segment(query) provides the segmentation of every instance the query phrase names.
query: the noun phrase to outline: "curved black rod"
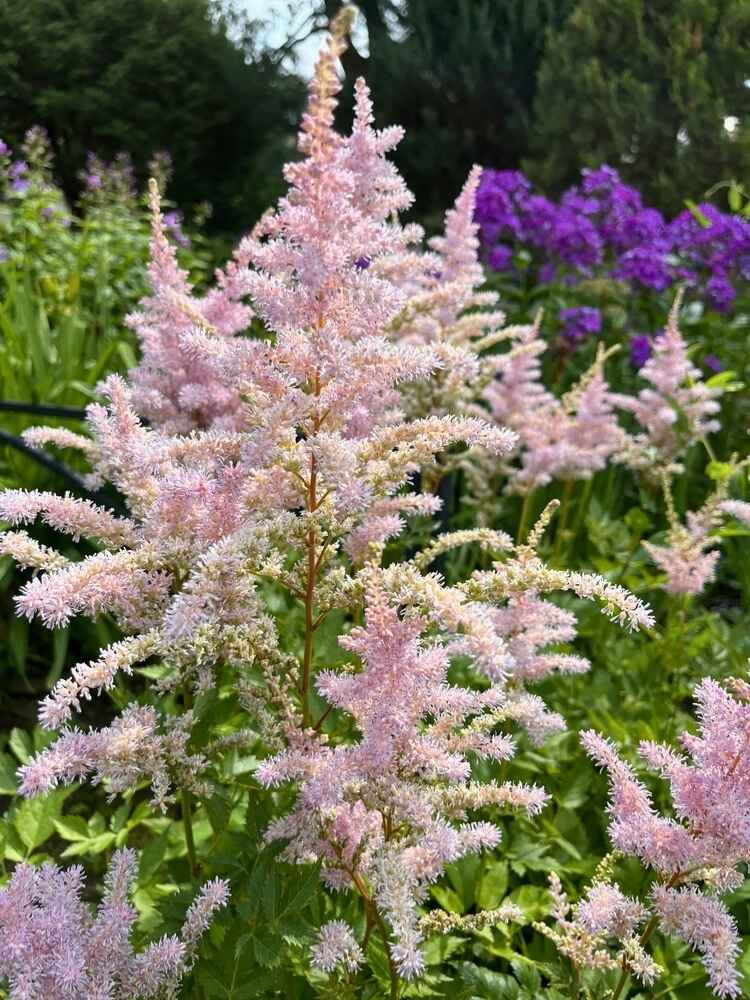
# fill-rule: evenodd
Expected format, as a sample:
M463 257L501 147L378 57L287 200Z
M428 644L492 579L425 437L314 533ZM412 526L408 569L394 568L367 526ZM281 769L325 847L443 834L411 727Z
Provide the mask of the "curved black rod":
M86 420L86 410L69 406L13 401L0 401L0 411L40 415L82 420Z
M124 510L124 506L120 498L101 491L90 491L84 481L79 475L45 452L29 445L20 438L0 429L0 442L14 448L66 481L77 493L99 504L106 505L121 514Z

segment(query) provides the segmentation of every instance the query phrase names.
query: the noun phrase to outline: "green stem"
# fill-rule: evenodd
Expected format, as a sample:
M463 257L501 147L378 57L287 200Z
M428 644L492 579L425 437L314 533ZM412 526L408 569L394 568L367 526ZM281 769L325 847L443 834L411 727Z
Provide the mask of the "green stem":
M186 789L181 792L181 812L188 857L192 875L196 876L198 872L198 864L193 833L190 794Z
M533 491L529 491L524 497L521 513L521 516L516 539L516 544L521 544L525 542L528 531L531 516L533 496Z
M593 476L586 481L583 492L578 504L572 529L574 541L576 539L581 528L584 520L587 513L593 488Z
M569 511L571 504L571 498L574 486L574 480L566 480L564 486L559 518L555 538L555 543L553 557L553 562L557 562L562 550Z
M185 837L187 852L192 875L196 876L198 872L198 863L193 832L191 799L190 792L184 788L181 792L181 815ZM183 686L183 703L186 711L192 710L193 704L193 695L187 680Z
M625 963L623 966L619 980L612 996L612 1000L619 1000L620 997L630 977L630 971ZM657 916L653 916L650 920L639 940L639 944L643 947L648 941L656 928L658 920Z

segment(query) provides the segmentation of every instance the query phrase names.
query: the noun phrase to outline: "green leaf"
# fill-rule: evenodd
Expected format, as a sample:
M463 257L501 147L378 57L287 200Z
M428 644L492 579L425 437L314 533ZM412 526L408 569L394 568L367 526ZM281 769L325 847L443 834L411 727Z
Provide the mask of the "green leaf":
M33 745L31 737L28 732L19 728L13 728L8 741L8 745L21 764L27 764L33 755Z
M77 841L88 840L90 835L87 823L82 817L76 816L70 816L59 819L54 819L53 822L58 834L64 839L70 841Z
M443 909L452 912L463 914L466 909L461 899L452 888L437 885L431 887L430 892L433 897Z
M469 985L475 994L488 1000L518 1000L521 995L521 988L517 981L509 976L497 973L469 962L464 962L459 964L459 976L461 981Z
M216 835L223 833L227 826L232 810L232 804L226 793L221 792L217 792L204 802L205 807L212 829Z
M500 861L491 864L483 874L476 888L476 902L478 907L483 910L497 907L507 892L509 878L508 865L506 861Z
M731 180L728 192L728 202L730 210L734 213L739 212L742 206L742 188L736 180Z
M41 797L23 800L14 810L12 816L12 822L21 840L28 850L29 854L44 843L51 836L55 833L55 819L59 818L63 802L72 789L57 789Z
M511 961L511 966L518 981L526 990L530 991L533 995L537 994L541 985L541 977L538 971L532 962L519 958Z
M16 764L12 757L4 753L0 753L0 795L15 795L18 784L18 780L16 774Z

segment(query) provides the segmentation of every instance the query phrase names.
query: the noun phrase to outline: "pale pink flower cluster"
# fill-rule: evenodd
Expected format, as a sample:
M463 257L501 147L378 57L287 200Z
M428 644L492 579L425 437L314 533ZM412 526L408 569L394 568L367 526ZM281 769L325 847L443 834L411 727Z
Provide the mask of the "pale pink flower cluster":
M624 434L618 423L612 394L602 372L607 353L600 351L593 366L562 399L557 399L543 386L540 356L547 347L539 332L540 315L534 325L509 328L506 333L513 337L510 350L494 357L496 375L483 394L494 419L517 432L520 467L507 462L504 469L509 478L507 489L511 492L527 493L556 479L571 482L592 477L594 473L606 467L608 461L622 444Z
M157 183L151 180L149 191L152 230L148 271L152 295L141 301L139 310L129 315L126 321L139 337L142 358L131 374L134 403L141 415L170 433L184 433L196 428L219 427L232 429L240 418L240 401L236 393L216 379L201 358L189 349L183 337L197 325L210 330L215 336L232 337L247 328L252 316L251 310L240 301L246 293L242 269L234 261L225 272L217 272L217 285L202 300L196 297L189 283L187 273L179 267L175 248L170 243L165 229Z
M85 888L83 869L79 866L61 870L49 862L37 868L27 864L18 864L8 884L0 892L0 978L8 987L10 1000L68 1000L75 996L91 1000L156 1000L160 998L176 998L181 980L194 961L195 949L217 910L227 904L228 886L219 879L205 884L186 915L180 936L166 936L135 954L129 937L137 915L128 898L136 876L136 857L133 851L121 850L114 855L106 878L104 898L93 916L81 897Z
M700 372L689 358L688 347L679 330L678 323L682 295L678 294L670 312L665 331L655 340L651 356L640 370L640 376L650 384L635 396L616 394L616 405L631 413L643 429L628 439L619 459L632 468L656 475L682 471L681 457L690 445L720 428L718 418L720 389L707 387Z
M417 617L400 618L374 572L369 583L365 626L340 639L340 644L358 656L363 666L359 672L320 672L317 689L334 706L352 715L360 741L331 747L323 741L301 736L291 747L260 765L257 775L262 784L273 786L292 779L298 782L298 798L292 813L273 822L266 836L288 842L283 857L299 863L320 862L325 880L331 887L359 891L367 908L376 907L388 922L390 952L400 974L409 979L423 970L417 904L426 897L427 886L438 878L445 864L500 841L500 829L494 824L468 821L467 812L482 805L517 806L536 814L547 798L542 789L505 783L474 785L467 755L503 762L514 754L513 740L492 731L499 721L492 713L504 702L502 691L494 686L481 693L451 686L447 680L448 657L444 647L419 640L426 623ZM338 926L334 937L327 933L322 953L328 966L342 949L352 957Z
M660 545L646 541L642 543L652 560L666 575L664 590L668 593L679 595L698 595L713 578L720 554L716 547L720 540L714 533L721 525L725 517L732 516L750 525L750 505L741 501L725 499L729 481L726 477L699 510L687 512L684 524L678 520L668 482L664 479L664 490L669 522L666 544ZM733 472L739 471L742 465L734 465Z
M342 590L341 561L363 562L403 527L402 514L436 511L436 499L402 492L416 470L462 440L500 454L512 447L513 434L474 417L436 416L406 422L399 417L397 385L429 374L437 362L429 346L392 342L382 331L403 306L403 291L360 261L403 255L410 237L393 216L411 200L404 184L384 157L400 133L373 131L367 89L359 83L354 134L344 139L332 127L338 81L334 63L343 43L335 35L319 61L299 142L305 158L287 167L290 193L242 244L231 271L233 291L247 291L274 339L252 340L214 329L200 303L190 302L160 227L156 200L153 279L165 294L147 308L159 336L175 333L167 349L201 362L199 375L222 385L235 410L189 417L190 435L171 434L170 423L186 398L184 372L164 389L170 402L152 427L143 426L134 407L148 373L156 374L159 364L148 351L133 388L114 376L101 387L109 404L88 409L97 476L112 482L127 501L129 517L121 519L89 503L17 491L5 496L2 516L17 525L39 516L74 535L92 533L104 551L64 565L16 532L9 544L32 564L48 570L22 588L18 609L56 628L77 614L112 614L131 639L104 652L97 663L77 666L43 704L44 724L63 725L92 690L110 688L119 670L128 671L146 657L164 655L175 665L172 687L210 685L213 663L266 659L277 647L275 627L257 592L258 581L271 578L305 601L307 613L315 617L350 599ZM52 746L25 776L24 787L31 791L86 773L104 776L117 791L143 756L130 754L128 767L108 771L99 765L112 741L108 731L67 734L58 753ZM161 740L164 726L128 717L123 722L130 748L142 738ZM186 777L190 771L170 749L153 755L161 771L154 789L164 789L162 761ZM305 554L289 567L289 550Z
M705 679L695 689L699 723L697 734L683 733L681 739L684 755L658 743L644 741L639 750L644 760L670 783L674 817L661 816L655 809L649 792L608 741L593 731L582 733L583 745L596 764L608 771L612 789L610 835L616 850L638 857L644 864L655 869L659 880L653 891L649 907L664 932L682 938L702 954L712 988L719 997L735 997L741 994L735 962L739 951L737 926L718 896L742 884L743 876L737 867L750 859L750 687L742 682L734 683L735 697L713 679ZM619 902L613 895L593 906L600 926L617 919ZM590 905L583 907L584 917L593 913Z
M105 782L111 795L128 791L145 778L149 781L156 804L164 810L173 799L173 786L189 789L198 794L206 794L207 786L196 777L207 763L201 754L191 754L186 750L193 718L190 712L161 719L153 707L130 704L109 727L83 732L77 729L65 729L58 740L19 770L21 795L33 796L46 792L59 785L88 778L95 784Z
M608 971L619 968L633 974L646 985L651 985L661 973L661 969L648 954L636 935L637 927L648 918L648 910L637 901L623 894L618 887L607 882L595 881L584 898L572 907L556 873L552 872L549 877L553 924L535 923L535 928L554 943L558 951L572 963L578 975L585 969Z
M354 972L360 967L364 960L364 954L351 929L344 921L334 920L326 923L319 930L317 940L312 950L312 964L323 972L330 973L340 965L348 972Z
M379 267L410 293L405 305L390 327L398 341L431 345L438 363L431 378L404 387L403 394L407 412L416 418L431 415L462 414L487 415L476 404L493 373L492 359L483 353L508 335L503 329L504 313L490 309L498 302L496 293L478 291L485 277L478 256L478 228L473 218L481 168L474 166L452 209L446 213L444 233L429 240L429 250L425 253L384 259ZM440 474L445 474L451 464L443 457L440 464Z

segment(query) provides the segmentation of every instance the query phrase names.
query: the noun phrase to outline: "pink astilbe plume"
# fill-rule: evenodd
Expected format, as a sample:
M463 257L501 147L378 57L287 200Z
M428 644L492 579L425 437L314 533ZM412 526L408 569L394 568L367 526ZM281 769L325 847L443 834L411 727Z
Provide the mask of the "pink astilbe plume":
M138 914L128 901L136 877L137 863L134 851L122 850L114 854L107 874L104 898L93 916L82 899L85 878L81 866L61 870L49 862L37 868L25 863L17 866L8 884L0 892L0 978L8 987L10 1000L70 1000L73 996L92 1000L154 1000L177 997L180 982L193 963L196 947L216 911L228 902L228 885L219 880L205 885L188 913L180 936L166 936L136 954L129 939ZM198 908L202 915L198 925L192 914Z
M622 444L623 433L618 424L614 407L614 398L603 374L607 352L600 350L594 363L577 384L561 399L554 397L543 385L539 357L547 347L539 333L538 318L536 325L509 329L515 339L509 352L495 357L496 375L484 394L496 420L518 432L517 452L521 467L506 462L503 470L510 478L508 487L511 492L527 493L556 479L571 482L592 477L595 472L605 468L608 460Z
M220 284L230 296L247 292L269 335L264 339L233 336L191 296L162 231L155 191L153 280L164 291L150 305L156 347L168 343L180 356L163 362L178 377L179 390L166 381L163 394L175 407L147 427L137 413L147 372L159 377L154 354L131 385L114 375L100 387L105 401L88 407L96 480L111 482L124 498L130 516L118 519L91 504L37 494L6 494L6 508L18 524L39 514L58 529L94 535L104 550L70 563L59 562L33 542L14 536L9 546L43 572L23 586L18 610L55 628L77 615L111 614L126 634L126 646L115 645L59 683L41 709L46 726L66 725L93 691L110 689L119 671L128 672L146 657L163 657L170 665L161 685L183 693L211 687L215 665L260 664L267 676L294 658L284 653L257 584L271 579L303 604L308 637L295 696L301 700L303 723L308 724L314 625L337 607L352 607L354 573L404 527L407 514L435 512L437 500L408 491L416 471L463 443L502 456L513 446L514 435L477 417L435 416L409 421L400 412L399 386L428 376L439 362L429 345L393 341L386 328L402 307L405 293L397 284L361 263L403 255L411 237L395 218L411 197L385 156L401 132L375 133L367 89L358 84L355 128L347 140L333 129L333 110L339 86L335 63L343 47L348 13L333 24L331 37L318 62L299 139L302 159L288 166L289 193L242 244ZM59 781L90 774L124 791L125 778L103 765L112 740L110 729L89 733L69 732L38 761L23 787L29 792L51 786L53 770ZM184 360L194 362L218 409L199 418L185 402ZM150 720L148 734L172 731L171 719ZM132 738L134 716L120 719ZM170 768L187 779L194 768ZM231 421L222 400L234 399ZM163 778L153 783L160 803ZM169 425L182 414L189 423Z
M680 937L702 953L713 991L722 998L742 995L734 962L739 951L737 927L718 895L739 886L744 878L737 867L750 859L750 690L744 682L733 683L737 698L713 679L702 680L695 689L699 732L681 734L684 755L663 744L645 741L640 746L641 757L670 783L674 817L663 817L655 810L650 794L609 742L591 730L582 734L583 745L595 762L609 773L612 788L609 832L615 847L626 854L631 854L656 871L659 880L652 893L653 909L663 931Z
M390 327L397 342L430 345L438 363L430 379L408 383L401 389L405 412L415 418L450 415L479 416L486 420L486 412L479 402L494 373L494 358L486 352L509 334L503 328L504 314L494 309L498 297L496 293L479 290L485 279L478 255L477 226L473 219L481 168L474 166L453 207L446 213L444 233L429 240L429 251L378 261L381 272L391 275L398 285L408 291L408 300ZM434 489L439 479L454 468L463 468L471 476L473 466L460 455L442 455L426 473L428 485Z
M298 784L298 798L292 813L273 822L266 836L287 841L284 857L300 863L319 860L324 878L331 886L358 891L367 909L375 908L387 924L391 957L402 976L409 978L422 972L418 906L446 863L483 848L496 846L501 830L491 823L467 822L467 811L489 805L523 807L534 814L545 802L543 790L491 783L479 786L472 782L467 754L500 761L513 755L513 744L507 737L493 734L492 712L502 705L502 692L495 687L481 693L452 687L446 680L448 657L444 648L420 639L426 624L418 618L400 618L374 572L369 578L365 627L355 629L339 642L361 659L361 669L344 672L324 671L318 675L318 690L334 707L353 716L360 739L333 747L306 737L260 766L257 776L268 787L294 779Z
M540 357L548 347L540 334L542 314L538 313L534 324L511 327L507 330L511 344L510 350L494 359L496 367L495 377L486 390L485 397L495 421L500 425L519 428L531 414L545 411L556 404L555 398L543 384Z
M724 501L719 504L720 509L726 514L734 517L747 527L750 527L750 503L743 501L730 499Z
M750 512L750 506L738 501L725 500L730 477L725 477L699 510L686 512L684 524L680 521L676 512L668 479L664 477L663 486L669 524L665 545L659 545L646 541L642 543L652 560L666 575L664 590L670 594L698 595L713 578L720 553L716 547L720 542L715 533L726 516L734 516L741 520L746 506ZM733 471L739 471L740 466L732 465Z
M542 599L532 591L509 599L508 604L494 612L494 623L499 633L508 643L508 650L514 662L511 671L513 677L526 681L540 681L554 671L561 673L584 673L592 666L587 659L571 654L545 651L544 647L554 643L572 642L576 635L576 619L572 613Z
M190 790L197 794L206 794L208 786L198 777L207 764L203 756L189 753L187 747L192 717L190 711L175 717L167 717L161 722L154 708L129 705L109 727L83 732L77 729L64 729L56 742L19 769L21 794L32 797L48 791L57 786L88 778L95 784L104 783L111 795L128 791L145 779L150 783L155 803L164 810L173 799L173 785Z
M187 273L179 267L175 251L166 234L157 184L152 179L149 190L152 231L148 272L152 294L141 301L139 310L127 317L127 324L138 334L141 350L141 361L131 374L134 403L138 411L154 425L160 426L170 433L184 433L196 428L215 427L231 428L236 424L239 401L237 395L219 382L200 358L191 352L182 338L197 325L209 328L218 336L231 337L248 328L252 313L241 301L245 291L237 269L231 276L220 274L217 286L202 299L196 298L189 283Z
M240 245L211 294L195 297L165 237L154 192L153 293L137 321L145 358L130 381L111 375L87 412L90 442L36 429L35 441L81 448L93 467L90 483L113 485L128 515L121 517L93 503L15 490L0 497L0 515L14 524L3 546L36 572L16 598L20 613L57 628L78 615L111 617L122 636L59 680L40 706L40 721L59 738L22 767L21 793L33 796L70 782L89 780L114 797L150 785L156 805L171 810L179 794L188 855L194 854L190 804L230 774L224 754L251 745L259 781L268 788L294 782L296 799L267 795L278 811L267 832L293 863L317 862L327 885L359 896L367 930L384 938L393 981L422 972L425 929L458 927L448 915L425 922L420 907L447 864L498 844L502 809L539 813L548 797L540 787L502 780L499 767L514 755L516 725L537 745L565 722L524 686L557 671L583 671L587 661L552 645L574 640L573 617L544 600L555 589L601 602L605 615L633 629L653 626L651 610L625 589L592 574L548 568L535 552L551 507L522 546L490 527L443 534L421 554L394 544L411 516L431 516L441 509L434 488L440 473L482 453L493 468L519 454L523 406L533 395L534 371L510 381L509 428L481 400L496 363L488 349L505 335L491 298L481 294L473 209L479 171L473 170L440 236L426 252L416 245L417 231L398 220L412 198L387 156L401 136L399 129L376 130L367 86L357 82L351 135L334 130L339 65L352 12L346 8L334 21L314 73L298 142L300 158L286 167L287 193ZM569 438L551 456L555 475L588 476L605 460L612 420L601 359L555 411ZM352 974L367 951L342 920L323 925L311 956L318 969ZM497 561L451 587L429 563L457 545L478 544ZM64 559L18 528L38 518L59 532L91 538L96 550ZM325 669L323 634L338 622L362 621L339 640L352 661L338 670ZM108 725L89 729L80 718L93 696L116 689L117 713ZM190 909L182 939L187 950L202 931L221 888L217 884ZM472 686L458 687L447 678L458 659ZM247 299L259 336L241 336ZM497 778L479 781L472 769L476 761ZM139 695L126 703L131 673ZM498 921L519 911L499 907ZM133 979L150 971L141 959Z
M640 370L639 375L650 384L635 396L618 394L615 398L617 406L631 413L643 429L627 440L619 459L631 467L649 474L676 473L682 471L681 457L690 445L720 428L718 418L720 389L707 387L700 372L690 360L687 345L679 331L678 322L682 296L680 292L673 303L664 333L655 339L652 354Z

